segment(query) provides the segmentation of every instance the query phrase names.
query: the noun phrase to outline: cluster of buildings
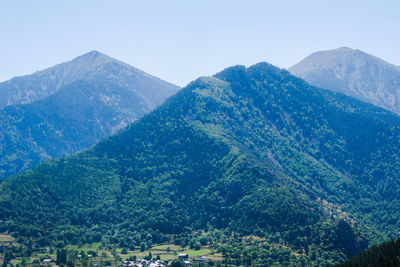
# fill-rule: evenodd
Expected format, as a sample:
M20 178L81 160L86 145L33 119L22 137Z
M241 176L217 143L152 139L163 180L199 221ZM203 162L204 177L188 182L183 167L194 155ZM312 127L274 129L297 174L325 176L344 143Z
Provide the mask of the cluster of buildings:
M188 254L179 254L178 257L179 260L182 260L187 267L191 265L191 262L189 257Z
M52 263L55 262L53 259L49 258L48 259L44 259L41 263L40 265L43 266L47 266Z
M165 263L163 261L159 260L150 260L138 259L140 260L132 261L124 261L121 266L122 267L166 267Z
M171 261L167 262L166 262L159 260L151 260L139 259L135 261L124 261L121 266L122 267L165 267L170 266L172 262ZM192 258L189 258L188 254L178 254L178 259L182 261L186 266L187 267L192 266L191 261L192 263ZM202 256L199 259L200 262L206 262L206 258Z

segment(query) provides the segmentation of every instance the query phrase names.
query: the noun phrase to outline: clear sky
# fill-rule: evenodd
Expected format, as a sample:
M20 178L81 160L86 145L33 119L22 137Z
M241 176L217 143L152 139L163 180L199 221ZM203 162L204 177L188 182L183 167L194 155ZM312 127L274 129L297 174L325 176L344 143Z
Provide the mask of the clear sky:
M262 61L267 61L280 67L290 67L314 51L348 46L373 54L393 64L400 65L400 0L300 0L296 1L282 0L247 1L223 0L160 0L124 1L78 0L59 1L0 0L0 82L12 77L31 73L71 59L92 50L97 50L128 63L158 77L182 86L199 76L210 75L232 65L240 64L249 65Z

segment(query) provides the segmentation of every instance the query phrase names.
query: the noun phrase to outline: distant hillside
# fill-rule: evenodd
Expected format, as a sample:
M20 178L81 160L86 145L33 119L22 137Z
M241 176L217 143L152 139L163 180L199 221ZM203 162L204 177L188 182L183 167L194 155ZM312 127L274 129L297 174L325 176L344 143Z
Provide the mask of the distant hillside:
M277 264L297 266L301 263L320 266L342 261L361 252L370 244L398 235L400 197L400 118L392 113L343 95L316 88L282 70L265 63L261 63L250 67L236 66L210 77L201 78L191 83L161 106L121 131L90 149L79 154L48 161L33 169L3 181L0 185L0 230L12 233L20 245L33 249L40 246L98 241L116 246L135 243L134 237L139 234L146 237L146 231L157 232L158 238L153 240L166 240L162 235L171 234L178 240L182 234L205 229L219 229L228 236L241 235L255 235L277 246L289 248L294 254L287 258L271 255L261 247L259 256L253 260L263 266L278 257Z
M330 90L343 93L361 100L387 109L396 113L400 113L400 68L359 50L344 47L339 49L317 52L312 54L294 66L288 69L291 73L305 80L313 85Z
M175 93L179 88L102 54L94 51L68 62L46 70L30 75L13 79L0 85L0 93L11 92L6 103L15 102L28 102L36 100L28 104L7 106L0 110L0 180L36 165L41 162L51 158L73 153L87 148L136 120L160 104L169 96Z
M374 267L386 267L384 266L396 267L400 266L400 239L392 240L393 241L386 242L378 246L374 246L358 255L343 263L335 265L335 267L365 267L369 266Z

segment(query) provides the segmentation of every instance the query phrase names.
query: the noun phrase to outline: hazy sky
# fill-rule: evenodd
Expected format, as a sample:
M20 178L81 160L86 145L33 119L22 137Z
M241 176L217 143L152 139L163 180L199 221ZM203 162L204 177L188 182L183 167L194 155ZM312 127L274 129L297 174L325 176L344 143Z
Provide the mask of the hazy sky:
M61 1L30 1L0 0L0 82L18 75L28 74L70 59L95 49L128 63L158 77L182 86L199 76L210 75L232 65L240 64L249 65L262 61L267 61L280 67L290 67L312 52L346 46L359 49L377 56L396 65L400 65L400 0L373 0L354 1L328 0L268 1L201 0L195 1L186 0L98 1L75 0Z

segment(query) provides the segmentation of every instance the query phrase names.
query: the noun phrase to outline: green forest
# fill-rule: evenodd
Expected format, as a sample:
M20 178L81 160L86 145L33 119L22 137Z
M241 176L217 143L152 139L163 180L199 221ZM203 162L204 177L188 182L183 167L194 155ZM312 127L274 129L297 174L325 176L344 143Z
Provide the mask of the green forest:
M29 257L34 253L44 249L61 250L71 245L80 246L96 242L111 250L146 250L157 244L169 244L194 249L208 246L220 253L223 266L264 266L285 265L289 266L332 265L356 255L370 246L397 237L400 225L400 155L400 119L392 113L348 97L313 87L284 71L264 62L250 67L234 66L211 77L200 78L190 84L155 110L116 134L81 153L48 161L32 169L3 181L0 185L0 232L11 235L18 245L7 250L7 259ZM256 241L246 242L247 236L254 236Z

